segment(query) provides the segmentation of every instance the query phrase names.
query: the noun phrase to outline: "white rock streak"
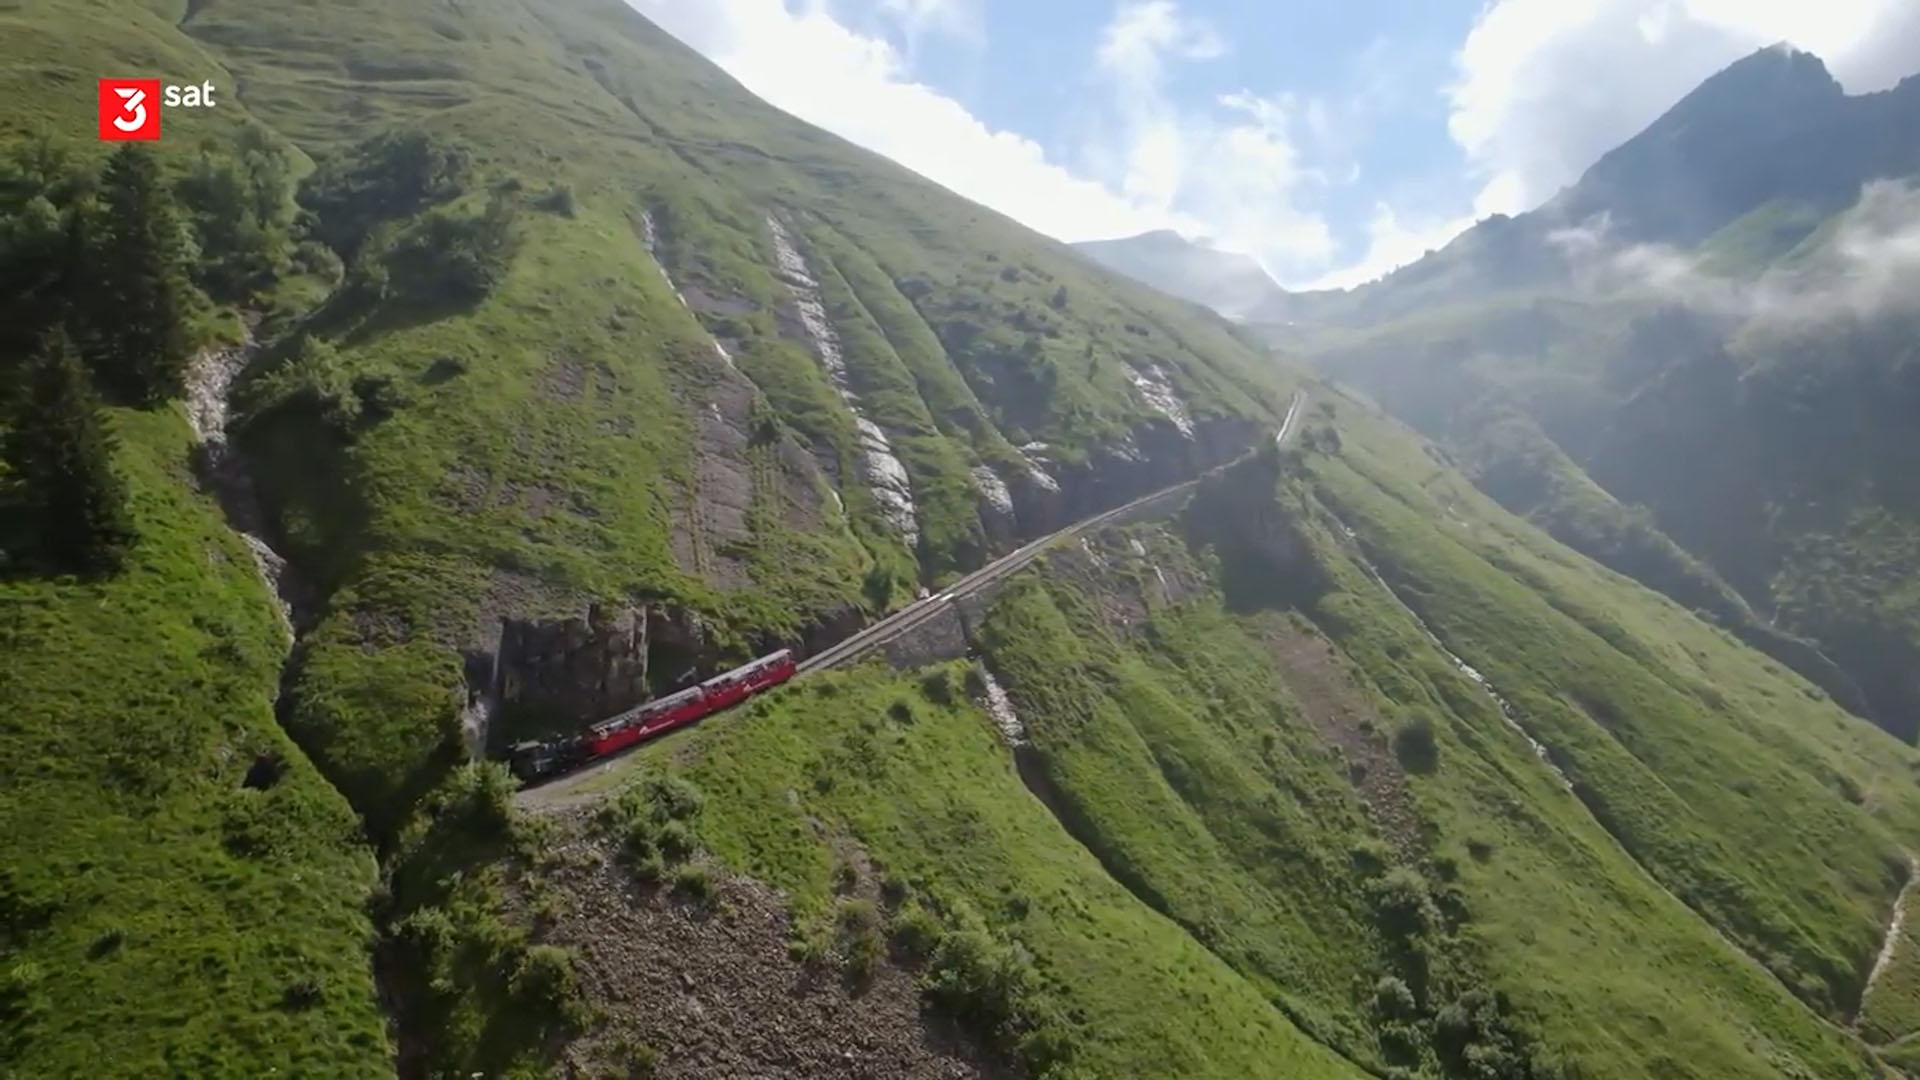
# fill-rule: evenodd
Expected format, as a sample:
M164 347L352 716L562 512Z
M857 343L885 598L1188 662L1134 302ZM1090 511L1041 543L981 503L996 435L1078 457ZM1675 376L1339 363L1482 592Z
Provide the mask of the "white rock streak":
M975 486L981 494L994 509L1004 515L1010 515L1014 512L1011 494L1005 482L989 467L982 465L973 467L971 473Z
M669 288L683 307L691 311L691 307L658 253L658 237L657 228L651 212L643 211L641 215L642 236L646 249ZM718 358L729 368L735 367L733 358L723 344L716 339L708 336Z
M228 445L226 429L229 417L229 397L233 381L247 365L258 347L250 332L240 346L223 350L206 350L194 358L186 377L186 407L190 425L198 442L204 447L208 462L216 479L241 475ZM252 528L258 516L257 506L247 505L234 529L248 548L258 572L275 598L281 624L291 638L294 634L291 606L286 594L287 562ZM238 484L241 499L252 503L251 485Z
M1049 448L1047 443L1036 441L1024 445L1018 449L1027 462L1029 476L1036 485L1045 490L1056 493L1061 490L1057 481L1041 467L1040 461L1044 460Z
M1158 364L1150 364L1144 371L1130 366L1126 369L1129 380L1146 403L1164 416L1184 435L1190 438L1194 435L1194 427L1187 406L1176 393L1166 372Z
M802 324L812 343L814 353L856 421L863 476L889 524L903 535L909 547L918 546L919 534L910 479L883 430L865 415L847 377L845 359L838 336L827 316L819 284L782 221L770 214L766 220L774 243L777 275L789 289Z
M987 709L1006 743L1011 747L1025 746L1028 742L1024 726L1007 693L985 666L981 665L979 669L983 677Z

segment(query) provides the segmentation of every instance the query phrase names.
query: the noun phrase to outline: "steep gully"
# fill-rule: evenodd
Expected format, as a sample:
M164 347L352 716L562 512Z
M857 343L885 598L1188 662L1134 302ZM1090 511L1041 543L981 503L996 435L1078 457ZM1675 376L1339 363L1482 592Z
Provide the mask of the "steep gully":
M1582 800L1571 780L1554 761L1548 748L1534 737L1520 724L1518 710L1496 690L1483 674L1447 647L1425 620L1382 575L1359 548L1357 532L1335 517L1335 522L1350 542L1349 554L1457 669L1491 698L1507 725L1528 744L1536 756L1554 775L1564 789L1579 802L1601 834L1607 836L1622 856L1640 871L1646 881L1677 904L1691 912L1732 951L1746 959L1797 998L1793 988L1699 912L1660 881ZM1861 1003L1891 960L1904 927L1908 898L1920 873L1920 861L1908 853L1909 871L1907 881L1895 901L1883 943L1872 969L1862 988Z
M265 538L265 522L246 461L228 443L229 400L234 379L251 361L259 348L249 325L240 343L227 349L207 349L195 357L186 379L186 412L198 445L196 468L202 481L212 490L230 526L247 546L260 576L276 600L281 621L290 638L295 637L311 614L310 594L288 562L276 552Z

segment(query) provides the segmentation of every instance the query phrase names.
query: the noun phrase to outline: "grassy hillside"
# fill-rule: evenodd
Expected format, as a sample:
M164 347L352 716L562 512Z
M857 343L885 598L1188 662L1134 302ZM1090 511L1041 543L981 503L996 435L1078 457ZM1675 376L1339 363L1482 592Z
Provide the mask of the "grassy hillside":
M365 1075L382 1069L392 1055L365 956L374 931L362 906L376 874L352 811L275 724L272 710L285 638L246 549L227 529L216 505L187 486L189 429L177 409L113 416L123 446L116 463L129 484L141 538L126 569L112 581L28 580L0 584L0 698L7 706L0 734L0 824L4 826L1 1044L11 1074L23 1076L257 1076L264 1072Z
M535 1074L601 1065L664 1069L619 974L577 943L643 902L707 927L791 925L787 963L843 976L849 1001L878 969L907 994L906 1036L948 1024L981 1053L1030 1076L1871 1077L1852 1019L1895 1061L1910 1030L1913 949L1903 946L1860 1001L1920 823L1912 756L1781 666L1504 512L1403 429L1325 386L1303 452L1265 453L1208 482L1185 513L1056 552L998 596L970 665L821 675L633 756L599 782L612 798L577 815L515 813L505 770L468 760L502 626L635 606L651 685L780 644L817 645L1032 536L1234 457L1261 437L1296 382L1216 319L1090 268L1065 249L768 108L614 0L114 3L0 10L0 82L14 94L0 138L98 160L84 88L106 69L223 86L215 111L170 116L159 159L173 181L240 146L259 180L265 269L193 313L197 338L247 341L231 426L261 502L261 528L303 585L290 642L245 548L195 474L179 402L110 413L139 539L124 570L93 583L15 573L0 588L6 835L0 1045L22 1075ZM1579 404L1608 382L1571 358L1553 378L1476 372L1510 388L1553 483L1574 476L1567 442L1602 434ZM1734 615L1745 602L1658 536L1633 535ZM609 672L533 652L514 670L591 684ZM1540 499L1612 522L1617 505L1577 482ZM999 686L1024 727L1018 750L1000 739ZM0 226L46 216L9 187ZM1489 677L1512 716L1425 633ZM1464 460L1483 480L1503 457Z
M6 584L12 657L4 691L17 778L4 797L9 820L45 835L8 859L9 1046L40 1074L60 1075L86 1041L119 1031L130 1071L376 1073L389 1052L373 1001L367 909L385 932L441 893L399 871L421 856L421 809L460 803L463 704L487 684L472 663L493 653L501 621L579 616L590 601L644 604L659 626L658 660L710 668L777 644L819 643L1028 537L1236 454L1285 401L1289 382L1214 318L1088 267L1060 246L767 107L617 1L309 4L113 0L83 7L33 2L0 10L0 84L16 104L0 122L7 153L67 152L78 175L98 168L91 85L103 71L217 85L215 109L169 112L157 156L170 186L244 147L267 158L262 273L195 313L197 343L254 337L231 424L265 511L261 529L305 585L293 649L276 632L272 601L189 472L176 406L120 417L142 539L132 568L98 586L22 577ZM0 238L37 221L36 191L8 189L0 203ZM85 794L108 764L148 787L127 806ZM268 746L287 764L270 793L234 788Z
M1897 301L1853 314L1831 308L1839 277L1809 271L1809 280L1772 276L1773 306L1748 319L1627 295L1600 299L1515 298L1394 323L1314 350L1315 364L1364 388L1385 406L1442 444L1485 492L1582 552L1709 616L1749 643L1813 679L1850 709L1910 738L1916 698L1911 661L1920 645L1903 576L1913 537L1912 442L1902 419L1913 401L1910 314ZM1827 251L1795 257L1815 264L1835 256Z
M608 793L665 770L706 794L695 832L720 863L784 886L805 923L830 919L845 861L869 858L898 889L885 926L909 924L918 906L972 912L1033 955L1035 1000L1059 1005L1072 1075L1210 1075L1246 1067L1233 1048L1249 1031L1291 1047L1304 1037L1379 1075L1644 1077L1874 1077L1875 1057L1848 1030L1920 825L1912 754L1781 667L1656 594L1582 559L1497 507L1411 437L1358 401L1324 388L1304 453L1262 456L1210 483L1182 514L1058 550L1000 595L980 631L981 660L1005 687L1026 742L1010 752L997 742L980 677L944 667L902 677L871 670L811 678L746 711L644 752L593 785ZM1867 1014L1876 1044L1903 1035L1907 951L1900 946ZM1167 992L1210 1001L1171 1033L1158 1029ZM1081 956L1125 914L1137 927L1100 967ZM1429 628L1492 683L1496 699L1428 635ZM1206 958L1200 968L1148 959L1164 950Z

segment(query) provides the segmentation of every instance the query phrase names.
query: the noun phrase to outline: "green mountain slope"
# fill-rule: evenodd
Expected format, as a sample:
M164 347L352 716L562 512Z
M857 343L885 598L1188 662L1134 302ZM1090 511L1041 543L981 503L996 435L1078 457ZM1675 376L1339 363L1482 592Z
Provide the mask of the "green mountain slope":
M815 919L834 909L838 865L856 850L901 883L888 925L909 924L920 905L965 912L1033 957L1032 1013L1063 1018L1064 1075L1237 1075L1249 1007L1280 1017L1359 1067L1382 1075L1619 1076L1879 1076L1872 1052L1848 1032L1920 823L1914 756L1789 672L1657 595L1583 560L1493 504L1416 440L1356 400L1325 388L1306 452L1257 456L1207 484L1179 514L1061 548L999 595L976 641L1006 704L974 674L935 670L916 683L875 668L809 680L722 723L647 749L593 784L602 792L669 771L707 793L695 831L718 863L784 884ZM1163 949L1204 949L1207 965L1170 969L1206 1007L1163 1035L1153 998L1168 976L1089 968L1081 950L1138 907L1156 914L1116 955L1143 962ZM1898 947L1869 1014L1876 1043L1899 1037L1909 955Z
M1738 289L1768 299L1756 310L1718 313L1633 291L1606 297L1517 297L1394 323L1315 348L1315 364L1365 388L1384 405L1445 445L1484 491L1588 555L1694 608L1814 680L1849 708L1910 739L1920 703L1913 673L1919 645L1906 576L1914 528L1911 311L1895 297L1853 311L1833 283L1874 280L1871 266L1832 274L1816 271L1841 235L1837 222L1796 247L1787 266Z
M947 1046L969 1076L1873 1077L1876 1064L1852 1023L1897 1061L1916 1014L1910 934L1866 990L1920 825L1912 754L1731 636L1561 546L1475 491L1439 451L1327 384L1297 448L1258 452L1302 377L1272 364L1224 322L1091 267L1072 252L769 108L614 0L116 2L0 10L0 81L22 107L1 117L0 260L8 385L30 363L23 332L62 315L90 330L86 276L60 273L107 185L86 92L101 70L219 84L216 109L171 115L155 156L182 213L145 222L187 256L178 327L200 349L178 397L104 410L137 537L121 569L86 579L43 573L13 516L0 531L5 850L0 1046L21 1075L711 1075L729 1068L826 1076ZM634 754L551 805L482 759L524 734L572 729L737 659L783 645L813 650L1032 537L1226 462L1178 513L1054 551L992 600L965 663L819 674ZM1732 626L1745 602L1677 550L1642 536ZM11 516L28 474L7 473L0 498Z
M1269 309L1284 300L1285 294L1254 258L1220 251L1203 242L1191 241L1177 233L1165 230L1127 237L1074 243L1074 249L1093 261L1173 296L1204 306L1232 318L1240 318L1250 312Z
M677 677L781 644L815 645L1022 540L1235 455L1273 418L1287 385L1218 320L1092 269L1057 245L767 107L619 3L306 4L124 3L73 7L35 3L0 12L0 77L20 106L0 122L8 153L68 152L84 173L99 168L90 81L106 70L217 84L215 109L169 113L158 155L170 183L243 145L286 160L262 198L298 201L297 219L260 222L266 270L241 286L200 285L230 312L195 323L200 342L250 337L230 431L252 474L263 536L289 560L299 638L280 684L279 717L314 765L359 813L374 852L402 845L418 806L477 745L592 718L530 694L476 724L471 707L501 684L502 618L537 632L599 600L639 605L649 638L635 661L653 675L590 708L612 712ZM190 1009L212 1028L327 1022L368 1061L381 1058L358 924L368 852L320 819L296 843L336 852L349 881L280 923L343 929L301 938L358 979L314 975L326 1007L279 1007L284 959L206 959L213 996ZM99 833L68 787L10 791L15 821L57 817L91 838L18 853L19 973L21 1066L57 1074L76 1059L55 1030L99 1031L110 1011L72 1007L85 983L63 982L51 1013L37 996L94 918L48 890L63 857L96 866L132 841ZM134 674L162 653L123 638L140 619L132 597L121 616L30 635L40 675L8 684L19 767L55 745L78 764L99 753L68 739L85 711L130 734L164 723ZM197 587L190 555L144 515L134 568L207 609L198 635L272 626L265 589ZM217 907L221 874L272 881L280 847L240 845L197 870L184 854L161 865L162 893ZM228 813L225 773L246 764L208 731L160 771L221 779L180 791L183 822ZM152 457L156 498L212 514L176 441L127 439L123 470ZM93 611L93 587L29 579L5 586L10 623L44 605ZM93 707L66 700L55 662L63 654L121 660L127 672L91 683ZM263 724L279 649L249 631L245 682ZM30 164L5 205L8 229L40 225L42 182ZM158 1002L180 969L158 964L119 992ZM230 1067L254 1075L286 1040L264 1035ZM101 886L108 911L149 890L116 872ZM183 922L148 948L190 951L202 932ZM209 261L217 212L193 223ZM206 689L165 693L193 709Z

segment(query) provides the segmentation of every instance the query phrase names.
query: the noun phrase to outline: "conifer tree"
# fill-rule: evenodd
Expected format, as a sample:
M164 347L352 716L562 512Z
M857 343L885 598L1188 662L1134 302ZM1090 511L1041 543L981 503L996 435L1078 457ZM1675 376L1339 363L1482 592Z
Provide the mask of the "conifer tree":
M88 253L79 305L85 324L85 350L106 394L129 404L153 404L182 394L191 351L187 322L191 308L185 233L154 156L144 146L129 143L111 158L102 177L98 201L88 219Z
M27 364L4 446L9 470L21 493L39 561L50 569L79 573L108 572L118 568L134 537L124 484L112 469L114 439L104 420L76 347L62 328L50 332Z

